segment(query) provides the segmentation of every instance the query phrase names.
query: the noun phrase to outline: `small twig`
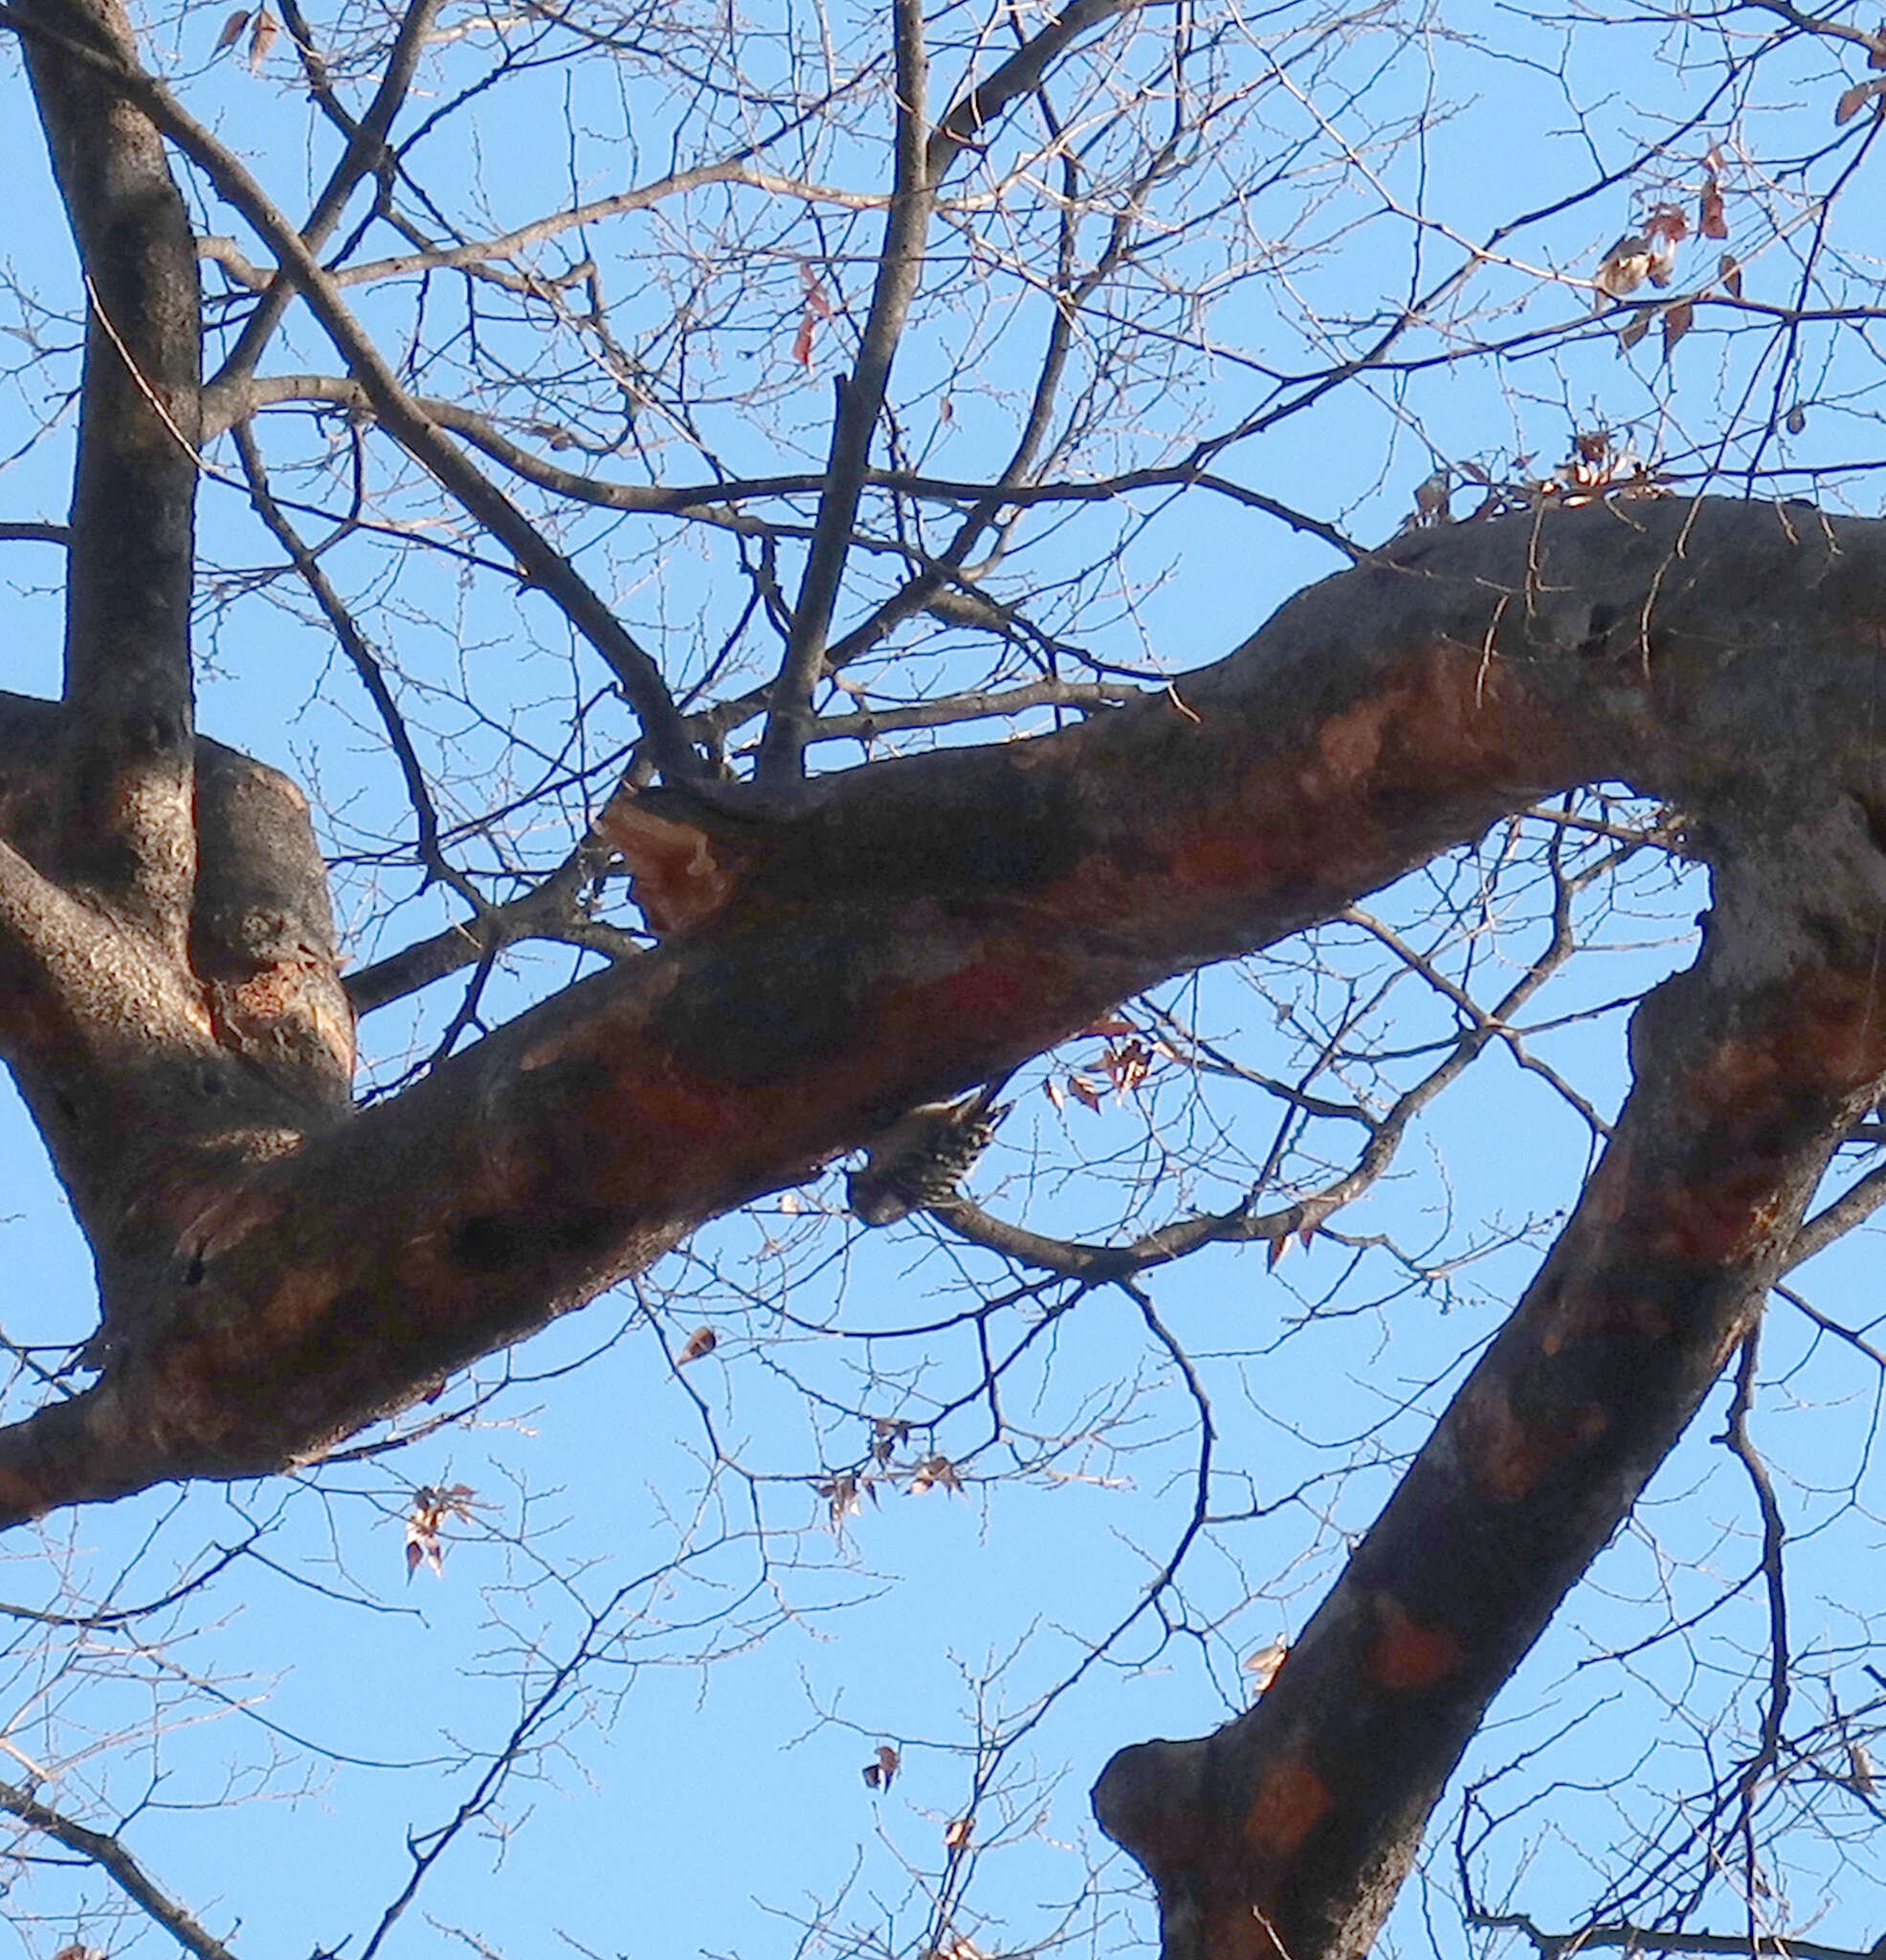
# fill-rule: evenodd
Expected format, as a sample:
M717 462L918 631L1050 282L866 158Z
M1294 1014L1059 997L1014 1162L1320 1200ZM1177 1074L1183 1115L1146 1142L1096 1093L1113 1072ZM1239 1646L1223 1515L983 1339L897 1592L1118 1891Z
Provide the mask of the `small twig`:
M1753 1321L1742 1340L1735 1390L1724 1431L1719 1438L1744 1466L1755 1493L1764 1531L1760 1567L1764 1578L1769 1609L1768 1690L1755 1752L1738 1775L1736 1835L1742 1838L1747 1870L1743 1888L1750 1911L1749 1951L1756 1951L1758 1928L1754 1923L1757 1850L1754 1824L1755 1802L1761 1782L1778 1761L1784 1718L1790 1692L1786 1591L1783 1559L1786 1528L1768 1472L1749 1435L1748 1420L1755 1399L1761 1321Z

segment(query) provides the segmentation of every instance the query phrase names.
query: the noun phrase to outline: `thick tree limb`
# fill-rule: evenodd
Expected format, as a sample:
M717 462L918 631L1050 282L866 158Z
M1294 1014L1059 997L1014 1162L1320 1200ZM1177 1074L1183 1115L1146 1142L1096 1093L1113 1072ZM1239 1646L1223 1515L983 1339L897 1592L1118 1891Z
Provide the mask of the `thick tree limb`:
M110 64L136 67L135 40L120 0L21 0L28 66L56 178L84 268L89 302L78 457L69 544L65 699L86 706L72 722L60 842L64 869L181 951L195 867L189 804L193 716L189 640L200 342L196 252L188 214L169 176L157 128L96 66L66 52L80 46Z
M34 868L55 853L68 715L57 704L0 694L0 1051L19 1083L98 1260L106 1301L144 1298L149 1223L143 1201L151 1179L206 1151L214 1162L243 1161L271 1138L295 1138L342 1119L349 1108L353 1057L351 1012L339 979L324 869L300 791L281 774L204 738L196 741L193 790L198 872L188 927L188 961L170 957L143 931L63 888ZM246 1138L233 1152L230 1132Z
M1799 823L1805 862L1843 811L1864 843L1877 783L1865 709L1879 678L1870 640L1886 590L1886 526L1726 504L1557 513L1429 534L1302 594L1233 657L1158 697L1040 740L896 762L809 785L793 813L738 817L688 797L654 802L677 833L696 827L694 924L647 956L568 991L339 1129L277 1124L156 1169L140 1193L111 1310L139 1329L96 1390L0 1436L0 1498L11 1517L180 1476L253 1474L302 1458L648 1262L706 1218L807 1173L898 1108L986 1079L1162 975L1279 939L1569 782L1618 777L1731 822ZM1748 727L1769 729L1769 753L1747 756Z
M1169 1960L1357 1960L1368 1951L1411 1860L1429 1811L1489 1704L1674 1444L1760 1308L1843 1124L1870 1103L1886 1070L1875 952L1886 920L1886 864L1855 808L1833 800L1817 837L1804 819L1767 832L1770 856L1718 862L1719 902L1698 966L1651 994L1632 1024L1635 1088L1576 1213L1513 1317L1475 1370L1257 1707L1207 1742L1143 1744L1117 1756L1095 1790L1096 1815L1156 1879ZM1787 896L1809 838L1818 878Z
M1886 930L1886 795L1871 733L1886 604L1886 525L1721 502L1550 512L1425 534L1300 595L1231 658L1154 696L1044 739L871 766L774 798L692 789L630 802L624 835L676 927L666 944L543 1005L389 1102L342 1121L330 1091L189 1105L190 1148L145 1155L91 1208L113 1345L100 1385L0 1434L0 1517L14 1519L177 1478L247 1476L300 1460L654 1259L704 1220L810 1171L899 1107L985 1080L1159 977L1282 938L1564 785L1617 778L1697 813L1689 843L1717 868L1717 902L1698 967L1651 995L1634 1024L1635 1090L1571 1226L1260 1706L1217 1739L1126 1751L1100 1785L1100 1815L1158 1881L1173 1960L1318 1960L1365 1951L1444 1778L1488 1702L1682 1428L1780 1267L1821 1167L1886 1080L1877 948ZM204 1033L185 1013L140 1036L146 1078L187 1085Z

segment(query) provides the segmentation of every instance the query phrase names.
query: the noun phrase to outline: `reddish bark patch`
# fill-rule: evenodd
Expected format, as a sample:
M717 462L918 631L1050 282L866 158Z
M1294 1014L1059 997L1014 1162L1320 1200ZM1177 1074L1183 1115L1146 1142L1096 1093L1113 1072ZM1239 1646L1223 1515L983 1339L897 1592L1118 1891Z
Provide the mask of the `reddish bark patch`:
M1604 1433L1609 1421L1606 1410L1595 1402L1550 1414L1531 1413L1523 1415L1513 1407L1504 1382L1494 1378L1471 1387L1460 1408L1459 1430L1469 1474L1483 1493L1501 1503L1518 1503L1533 1495L1571 1452L1581 1449Z
M1365 1660L1365 1672L1378 1688L1398 1694L1422 1692L1454 1676L1468 1659L1462 1643L1448 1630L1415 1621L1393 1596L1383 1594L1375 1602L1380 1630Z
M1296 1853L1331 1808L1335 1798L1328 1785L1298 1751L1266 1766L1243 1821L1242 1834L1247 1846L1267 1860L1287 1860Z

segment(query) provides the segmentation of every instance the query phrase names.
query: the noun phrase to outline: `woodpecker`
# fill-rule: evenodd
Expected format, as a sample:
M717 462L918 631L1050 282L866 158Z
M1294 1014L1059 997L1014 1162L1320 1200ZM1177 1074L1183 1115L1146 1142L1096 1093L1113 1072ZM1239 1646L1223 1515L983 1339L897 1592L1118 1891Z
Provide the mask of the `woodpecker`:
M1654 277L1658 256L1651 239L1639 234L1626 234L1615 242L1602 260L1593 282L1599 294L1611 300L1621 300L1641 287L1647 278Z
M1410 522L1413 527L1431 527L1450 522L1451 478L1446 466L1438 468L1417 487L1415 493L1415 512Z
M1006 1076L957 1101L926 1103L909 1110L868 1142L866 1165L847 1176L847 1205L868 1226L891 1225L917 1211L943 1207L957 1199L959 1183L987 1147L1012 1103L996 1104L993 1100L1007 1080Z

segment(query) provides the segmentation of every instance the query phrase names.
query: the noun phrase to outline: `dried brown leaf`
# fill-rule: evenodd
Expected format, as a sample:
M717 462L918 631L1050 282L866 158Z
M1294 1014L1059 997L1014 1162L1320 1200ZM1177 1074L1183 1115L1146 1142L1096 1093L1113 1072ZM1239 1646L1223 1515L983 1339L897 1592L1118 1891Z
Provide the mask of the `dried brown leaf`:
M1150 1071L1151 1052L1144 1042L1138 1038L1110 1047L1098 1064L1111 1083L1117 1096L1121 1098L1137 1089Z
M1278 1638L1250 1657L1243 1664L1244 1670L1252 1676L1252 1689L1254 1697L1260 1696L1267 1690L1280 1669L1290 1650L1288 1642Z
M1723 197L1717 178L1712 174L1707 180L1698 201L1698 232L1702 237L1714 240L1724 240L1729 235Z
M950 1821L943 1837L945 1848L952 1851L960 1850L967 1844L974 1828L973 1816Z
M873 1417L872 1421L873 1437L871 1451L873 1458L880 1466L888 1463L898 1448L908 1440L912 1425L906 1420L879 1417Z
M1653 240L1663 239L1673 246L1679 244L1687 237L1689 229L1686 215L1678 204L1664 202L1656 205L1646 219L1643 228L1645 235Z
M951 1932L937 1946L927 1949L921 1960L987 1960L983 1951L972 1940L959 1933Z
M963 1488L961 1478L954 1464L946 1456L937 1453L923 1459L914 1467L910 1488L913 1494L921 1494L933 1487L941 1486L954 1493L960 1493Z
M792 347L791 357L796 365L809 369L812 364L812 345L818 323L832 320L834 309L816 277L808 270L801 275L804 291L804 305Z
M448 1486L422 1485L414 1491L405 1524L405 1559L409 1580L421 1564L427 1565L436 1575L443 1577L443 1527L449 1521L471 1522L475 1507L475 1493L469 1485L457 1483Z
M1618 333L1618 343L1621 350L1628 351L1644 339L1649 330L1654 309L1651 307L1642 307L1635 312L1631 320Z
M1722 254L1719 265L1719 278L1725 290L1732 298L1741 299L1742 292L1742 276L1739 261L1732 254Z
M248 64L252 73L258 73L265 63L278 33L278 24L271 11L264 8L255 13L250 33Z
M1797 403L1790 408L1786 419L1785 425L1788 434L1798 435L1805 432L1807 424L1807 414L1804 407Z
M1833 120L1837 125L1844 124L1854 117L1868 100L1876 97L1880 86L1879 81L1866 81L1852 85L1842 93L1836 104Z
M406 1514L406 1577L410 1578L424 1563L445 1579L445 1540L441 1535L448 1522L470 1523L475 1505L472 1483L422 1483L411 1495L411 1505Z
M250 14L247 9L237 9L227 16L215 43L213 54L220 55L235 44L250 22Z
M865 1766L861 1771L864 1782L873 1790L888 1791L900 1767L899 1751L888 1744L877 1746L873 1762Z
M846 1518L861 1511L864 1497L870 1496L875 1503L877 1500L871 1480L850 1473L842 1473L814 1484L815 1494L826 1502L830 1523L835 1527L841 1527Z
M1664 359L1668 360L1676 345L1692 326L1694 310L1692 301L1685 299L1671 303L1663 311L1661 323Z
M677 1366L684 1366L711 1354L718 1345L718 1335L711 1326L703 1325L694 1329L677 1355Z

